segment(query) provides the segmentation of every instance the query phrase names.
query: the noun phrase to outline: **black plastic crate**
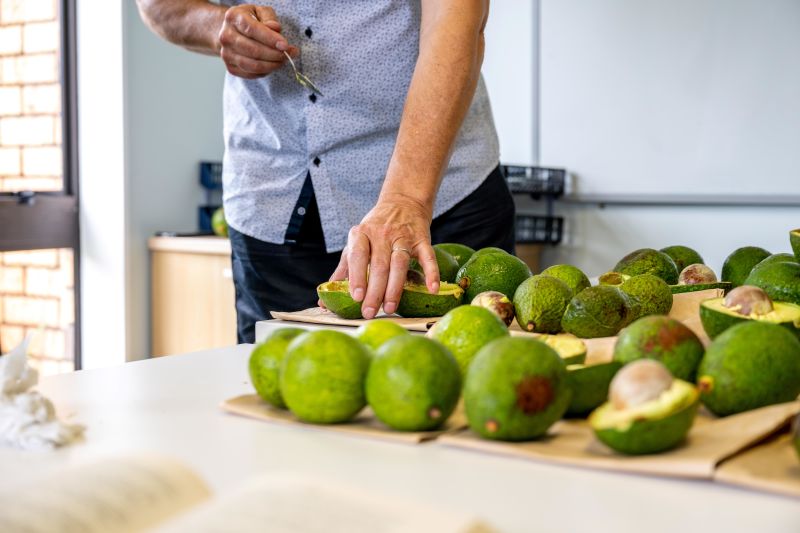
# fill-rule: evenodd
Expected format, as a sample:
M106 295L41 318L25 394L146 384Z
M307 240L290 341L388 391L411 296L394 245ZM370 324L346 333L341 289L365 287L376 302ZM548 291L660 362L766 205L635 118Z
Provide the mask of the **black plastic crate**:
M516 216L515 227L516 243L529 244L537 243L544 244L557 244L561 242L563 235L564 221L564 217L538 215L518 214Z
M543 196L558 197L564 194L566 178L566 170L555 168L502 165L502 170L510 190L513 193L526 193L538 197Z
M218 190L222 188L222 162L213 162L205 161L200 163L200 183L206 190Z

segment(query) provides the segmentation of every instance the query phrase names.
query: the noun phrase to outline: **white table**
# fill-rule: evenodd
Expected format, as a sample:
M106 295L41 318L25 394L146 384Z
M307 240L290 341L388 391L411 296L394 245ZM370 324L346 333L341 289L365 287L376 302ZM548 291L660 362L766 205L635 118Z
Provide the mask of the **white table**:
M245 368L251 345L240 346L136 362L112 368L80 372L45 379L39 388L56 402L59 411L89 426L85 442L47 455L0 450L0 485L14 485L13 473L26 466L69 462L104 455L135 451L151 451L178 457L198 471L218 494L228 493L254 474L275 473L309 474L410 501L422 501L480 516L502 531L680 532L737 531L779 532L798 531L800 504L795 500L725 487L706 482L692 482L623 475L522 461L454 449L438 444L410 445L388 443L305 428L275 425L225 414L218 407L223 399L252 391Z

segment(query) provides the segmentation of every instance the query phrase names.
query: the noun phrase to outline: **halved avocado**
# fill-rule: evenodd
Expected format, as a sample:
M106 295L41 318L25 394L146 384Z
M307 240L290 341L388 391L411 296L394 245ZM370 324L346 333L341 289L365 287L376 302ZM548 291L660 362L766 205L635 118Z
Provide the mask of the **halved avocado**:
M708 283L689 285L670 285L670 289L673 295L676 294L686 293L714 289L722 289L726 292L732 289L732 283L728 282L716 282L712 283Z
M800 262L800 229L795 229L790 232L790 244L794 254L797 261Z
M583 364L586 358L587 352L586 344L580 339L570 334L558 334L556 335L542 335L536 338L543 342L555 350L563 360L566 365Z
M691 383L676 379L669 388L656 399L633 408L625 409L617 409L609 402L602 405L590 415L589 422L599 440L615 451L629 455L637 455L659 453L675 447L683 441L693 424L699 403L699 393Z
M344 319L358 319L362 318L361 307L361 303L353 300L349 293L349 283L346 279L342 281L331 281L320 284L317 288L317 292L319 297L328 309Z
M736 308L729 308L724 305L725 299L721 297L707 300L701 302L699 313L703 327L710 338L714 338L729 328L739 323L753 320L774 323L784 326L800 338L800 305L784 302L772 302L773 310L765 314L751 313L747 315L740 314Z
M592 365L574 364L567 367L569 380L572 391L572 398L566 414L572 417L583 417L605 402L608 395L609 385L615 374L623 365L618 362L605 363Z
M600 285L604 285L619 286L623 283L631 278L631 276L617 272L611 271L603 274L599 276L598 281Z
M439 317L463 303L464 291L457 284L442 282L438 294L430 294L424 284L406 283L397 309L397 314L403 317Z

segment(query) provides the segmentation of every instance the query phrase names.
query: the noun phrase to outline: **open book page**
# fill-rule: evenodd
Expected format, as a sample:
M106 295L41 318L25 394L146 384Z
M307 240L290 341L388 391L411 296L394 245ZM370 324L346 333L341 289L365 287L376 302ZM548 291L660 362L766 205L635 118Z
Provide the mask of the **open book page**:
M255 481L233 495L206 505L153 532L156 533L257 533L405 533L409 532L466 533L488 533L493 530L471 517L442 510L430 505L407 503L348 487L307 478L283 477L269 477Z
M105 460L64 469L17 488L8 488L0 494L3 509L0 513L0 532L49 533L53 532L98 533L130 533L143 531L210 498L210 491L201 479L181 464L169 459L147 455Z

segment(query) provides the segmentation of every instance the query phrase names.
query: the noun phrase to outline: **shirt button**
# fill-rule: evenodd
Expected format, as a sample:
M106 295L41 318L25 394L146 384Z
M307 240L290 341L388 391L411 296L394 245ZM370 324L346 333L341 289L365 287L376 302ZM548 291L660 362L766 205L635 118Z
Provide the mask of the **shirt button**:
M309 95L309 100L313 103L315 103L317 99L316 95L313 93Z
M313 34L313 33L310 27L307 27L304 32L307 37L311 38Z
M297 212L297 214L301 216L305 215L306 211L307 210L303 207L298 207Z
M313 163L315 166L319 166L321 162L321 160L317 157L315 157L313 161Z

